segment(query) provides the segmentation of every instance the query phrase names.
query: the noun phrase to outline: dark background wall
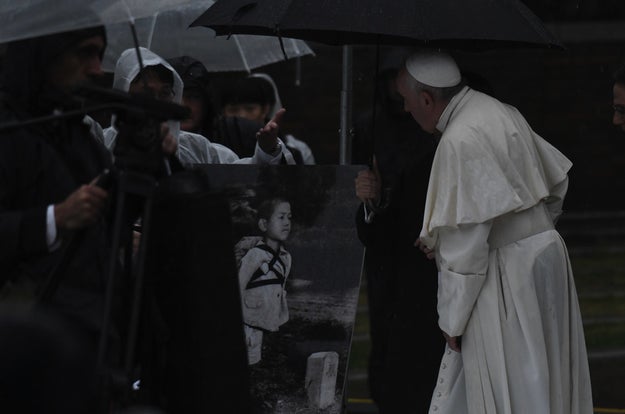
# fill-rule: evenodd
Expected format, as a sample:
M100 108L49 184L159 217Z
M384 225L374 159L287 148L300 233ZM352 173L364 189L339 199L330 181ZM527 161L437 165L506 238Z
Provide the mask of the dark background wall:
M621 210L625 203L625 134L613 127L611 104L612 73L625 59L625 0L524 0L526 4L545 21L548 27L565 46L566 50L513 49L471 53L452 50L462 69L482 76L490 85L496 97L519 108L537 132L563 152L574 163L566 207L570 211ZM256 70L270 74L278 86L283 104L287 109L283 130L309 143L319 164L337 164L339 160L340 94L342 86L342 47L309 43L316 55L276 63ZM375 46L353 46L353 120L372 107L376 60ZM245 76L245 73L228 73L215 76ZM105 127L109 119L103 116L102 122Z
M474 53L452 51L462 69L479 74L489 82L497 98L515 106L524 114L534 129L574 162L566 208L570 210L620 210L624 204L625 184L625 135L612 125L612 73L625 58L625 37L619 27L625 28L625 22L598 21L577 23L558 23L548 25L564 43L568 50L498 50ZM281 62L261 69L275 77L283 104L287 108L284 129L309 143L319 163L339 163L339 118L342 48L310 43L317 56L301 58L301 85L295 86L296 61ZM353 72L353 117L372 107L373 99L373 80L375 72L375 47L355 45Z

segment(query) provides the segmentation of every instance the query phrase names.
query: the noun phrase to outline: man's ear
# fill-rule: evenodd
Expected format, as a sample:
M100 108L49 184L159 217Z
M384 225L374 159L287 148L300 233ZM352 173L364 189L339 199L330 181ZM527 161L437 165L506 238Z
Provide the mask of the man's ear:
M418 93L420 94L420 99L421 99L424 106L429 107L434 105L434 98L432 94L428 91L426 90L422 90Z
M262 218L258 220L258 225L259 229L263 232L266 232L267 230L267 220Z

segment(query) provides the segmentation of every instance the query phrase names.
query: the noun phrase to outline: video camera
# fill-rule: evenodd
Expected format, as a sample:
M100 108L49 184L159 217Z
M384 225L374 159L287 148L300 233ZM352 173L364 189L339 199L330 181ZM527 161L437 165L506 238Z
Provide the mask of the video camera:
M114 151L116 167L122 170L130 170L156 176L163 167L163 156L161 146L161 123L170 120L183 120L189 117L189 109L177 104L156 99L148 92L140 94L130 94L120 91L91 86L83 86L74 91L74 96L81 100L84 107L88 107L94 104L104 103L110 106L110 111L115 115L114 124L117 134Z

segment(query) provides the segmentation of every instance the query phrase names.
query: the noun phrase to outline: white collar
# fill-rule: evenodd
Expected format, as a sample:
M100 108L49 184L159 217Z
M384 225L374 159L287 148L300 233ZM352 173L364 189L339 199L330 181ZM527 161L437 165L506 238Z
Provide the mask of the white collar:
M442 113L436 126L436 129L442 133L444 132L446 128L450 121L452 115L454 111L468 92L471 90L467 85L461 89L461 91L454 95Z

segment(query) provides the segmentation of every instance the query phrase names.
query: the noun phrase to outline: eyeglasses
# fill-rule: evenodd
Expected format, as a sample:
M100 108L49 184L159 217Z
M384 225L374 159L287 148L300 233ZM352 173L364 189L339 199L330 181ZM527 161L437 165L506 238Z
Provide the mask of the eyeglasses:
M613 111L620 116L625 116L625 107L624 105L616 104L617 105L613 105Z

